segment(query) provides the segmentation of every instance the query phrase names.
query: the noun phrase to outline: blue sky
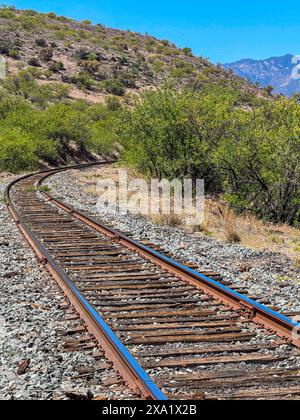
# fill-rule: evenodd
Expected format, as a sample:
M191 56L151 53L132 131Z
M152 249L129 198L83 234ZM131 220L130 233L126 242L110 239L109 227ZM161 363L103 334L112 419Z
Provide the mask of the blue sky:
M143 33L147 32L159 38L171 40L181 47L190 46L196 55L202 55L209 58L214 62L229 62L244 58L261 59L288 53L300 54L300 1L289 0L283 1L270 0L260 1L256 0L248 1L227 0L221 1L200 1L154 0L147 2L140 0L87 0L83 1L67 0L23 0L7 1L2 2L23 9L30 8L43 12L54 11L58 14L78 19L90 19L96 23L102 23L113 28L129 29Z

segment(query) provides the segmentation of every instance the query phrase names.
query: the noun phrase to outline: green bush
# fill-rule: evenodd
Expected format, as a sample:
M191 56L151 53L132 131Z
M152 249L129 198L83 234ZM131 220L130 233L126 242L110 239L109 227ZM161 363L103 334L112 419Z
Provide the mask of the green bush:
M190 75L194 73L195 69L193 65L194 64L187 63L182 60L175 59L177 60L174 60L175 67L171 70L171 77L178 78L183 78Z
M183 51L186 56L193 57L192 49L187 47L186 47L182 49L184 50Z
M122 105L119 99L114 96L111 96L107 98L106 103L108 111L119 111L122 107Z
M91 135L87 143L87 148L101 155L109 155L116 148L119 138L117 132L119 121L118 117L122 106L116 97L112 97L107 100L108 105L106 106L96 105L90 108L89 113L91 115L92 119L90 126L91 130Z
M107 92L114 95L119 96L124 96L124 95L126 91L124 87L121 82L115 79L110 79L103 82L103 86L106 91Z
M71 104L67 104L59 103L61 104L52 105L45 110L42 116L42 120L40 121L42 133L43 133L44 137L57 141L60 147L64 152L68 147L70 142L74 141L80 146L84 146L90 136L89 125L89 117L84 113L78 110Z
M81 48L75 52L75 58L77 58L79 60L87 60L91 59L91 52L89 50L82 48Z
M221 143L217 153L218 163L225 176L225 184L226 198L237 211L248 211L262 218L276 222L285 222L298 225L300 220L300 106L287 99L281 99L273 103L268 103L254 113L240 113L238 127L231 136Z
M55 62L57 61L54 61L50 63L48 67L51 72L56 73L60 72L60 71L64 70L64 65L61 61Z
M37 67L41 67L41 65L37 57L31 57L28 61L28 63L30 66Z
M141 171L156 177L204 179L207 193L222 194L235 210L241 212L248 212L266 220L300 225L300 107L296 100L283 99L253 104L251 109L244 109L238 105L240 100L240 91L234 92L228 89L207 85L198 92L188 89L179 91L169 86L145 94L138 100L133 109L124 111L118 130L124 147L124 156L128 163L135 165Z
M165 66L165 63L161 61L156 61L152 63L152 68L155 73L160 73L164 70Z
M35 44L40 47L46 48L48 45L47 40L43 38L38 38L35 40Z
M34 78L38 75L35 73L38 69L33 69L30 71L28 70L22 71L16 76L12 76L8 77L3 81L3 85L10 94L20 95L41 107L44 108L50 103L60 100L69 96L69 89L65 88L63 90L63 85L51 84L47 84L39 85Z
M21 27L28 31L34 31L43 26L44 22L45 23L43 15L38 15L32 16L24 14L20 14L22 15L18 15L17 20L20 23Z
M79 89L84 90L93 90L94 86L95 88L95 83L94 81L88 73L81 72L72 78L72 82L76 84Z
M34 135L25 132L19 128L10 127L9 129L4 130L0 127L0 142L1 146L0 151L0 170L5 171L9 171L15 173L22 171L32 170L38 168L39 156L39 152L43 149L48 146L46 141L38 141Z
M87 149L99 153L111 153L117 141L116 126L117 116L121 109L121 105L117 98L113 97L107 101L107 105L92 105L84 101L67 102L65 98L69 95L70 87L60 83L39 86L34 79L37 69L22 72L17 76L7 78L0 89L0 170L15 172L37 169L41 160L54 164L58 158L68 160L75 150L86 155Z
M13 50L9 50L8 55L11 58L16 59L20 59L20 55L19 51L12 49Z
M19 59L20 54L19 50L22 44L22 42L17 38L13 39L1 39L0 42L0 54L8 55L12 54L12 58L15 58L14 55L18 55L17 59L18 57Z
M220 179L213 160L213 154L219 139L227 123L224 115L230 115L231 104L235 101L230 94L221 91L215 92L204 92L197 94L189 90L179 91L168 86L157 90L145 93L142 99L138 101L134 109L125 113L121 130L125 152L125 157L129 163L137 165L140 170L159 178L165 177L170 178L180 177L205 178L208 191L220 191Z
M0 6L0 17L3 18L9 19L13 19L16 17L15 8L13 6L9 6L4 5Z
M53 49L51 48L42 48L39 52L39 58L43 61L47 62L52 60L53 56Z
M29 107L29 110L32 106L21 97L20 96L10 95L5 92L0 90L0 121L6 119L8 115L12 112L17 112L21 114L25 112Z

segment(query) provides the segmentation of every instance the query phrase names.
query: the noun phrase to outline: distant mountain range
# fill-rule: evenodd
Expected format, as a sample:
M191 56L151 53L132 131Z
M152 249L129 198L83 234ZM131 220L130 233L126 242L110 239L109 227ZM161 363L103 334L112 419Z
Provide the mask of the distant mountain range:
M280 57L274 57L264 60L258 60L246 59L235 62L234 63L226 64L223 67L227 69L231 69L234 73L255 83L258 83L261 87L274 86L274 93L280 93L289 96L300 92L300 65L298 71L296 67L300 60L295 64L294 55L288 54ZM295 72L299 73L299 78L293 76Z

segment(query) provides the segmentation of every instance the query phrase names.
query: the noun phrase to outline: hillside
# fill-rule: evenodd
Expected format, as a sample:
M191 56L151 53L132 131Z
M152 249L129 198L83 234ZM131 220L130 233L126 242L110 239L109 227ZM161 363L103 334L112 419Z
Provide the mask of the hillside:
M160 84L166 79L171 78L175 80L181 85L187 85L199 88L209 82L229 86L247 93L261 94L257 88L218 66L214 66L204 58L194 56L189 48L180 49L168 41L160 40L148 35L143 35L129 31L124 31L106 28L102 24L92 25L90 21L79 22L63 17L57 16L53 13L41 14L31 10L20 11L12 8L2 7L0 11L0 53L7 58L9 74L14 74L29 67L41 84L56 82L60 82L71 88L70 96L76 99L85 97L93 101L101 101L106 94L111 94L123 96L127 93L132 93L151 88Z
M273 86L275 93L282 94L289 96L300 92L300 79L296 79L293 76L293 71L296 65L293 61L294 55L288 54L281 57L274 57L264 60L255 60L247 59L224 65L224 68L232 70L235 74L252 82L257 83L262 87Z

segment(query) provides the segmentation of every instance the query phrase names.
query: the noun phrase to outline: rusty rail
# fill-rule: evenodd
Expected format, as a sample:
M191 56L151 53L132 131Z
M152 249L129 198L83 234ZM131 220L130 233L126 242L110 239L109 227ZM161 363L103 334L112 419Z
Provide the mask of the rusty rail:
M88 330L104 348L106 356L111 360L116 371L118 371L125 381L136 394L147 400L166 400L168 399L160 389L156 385L128 350L110 328L95 309L82 294L66 274L63 269L59 266L19 214L11 199L10 195L12 187L19 182L38 174L52 175L55 173L71 169L79 169L107 163L108 162L71 166L59 169L50 170L24 176L15 180L8 185L5 191L5 201L8 209L12 217L22 233L38 257L39 262L43 263L65 294L86 324Z

